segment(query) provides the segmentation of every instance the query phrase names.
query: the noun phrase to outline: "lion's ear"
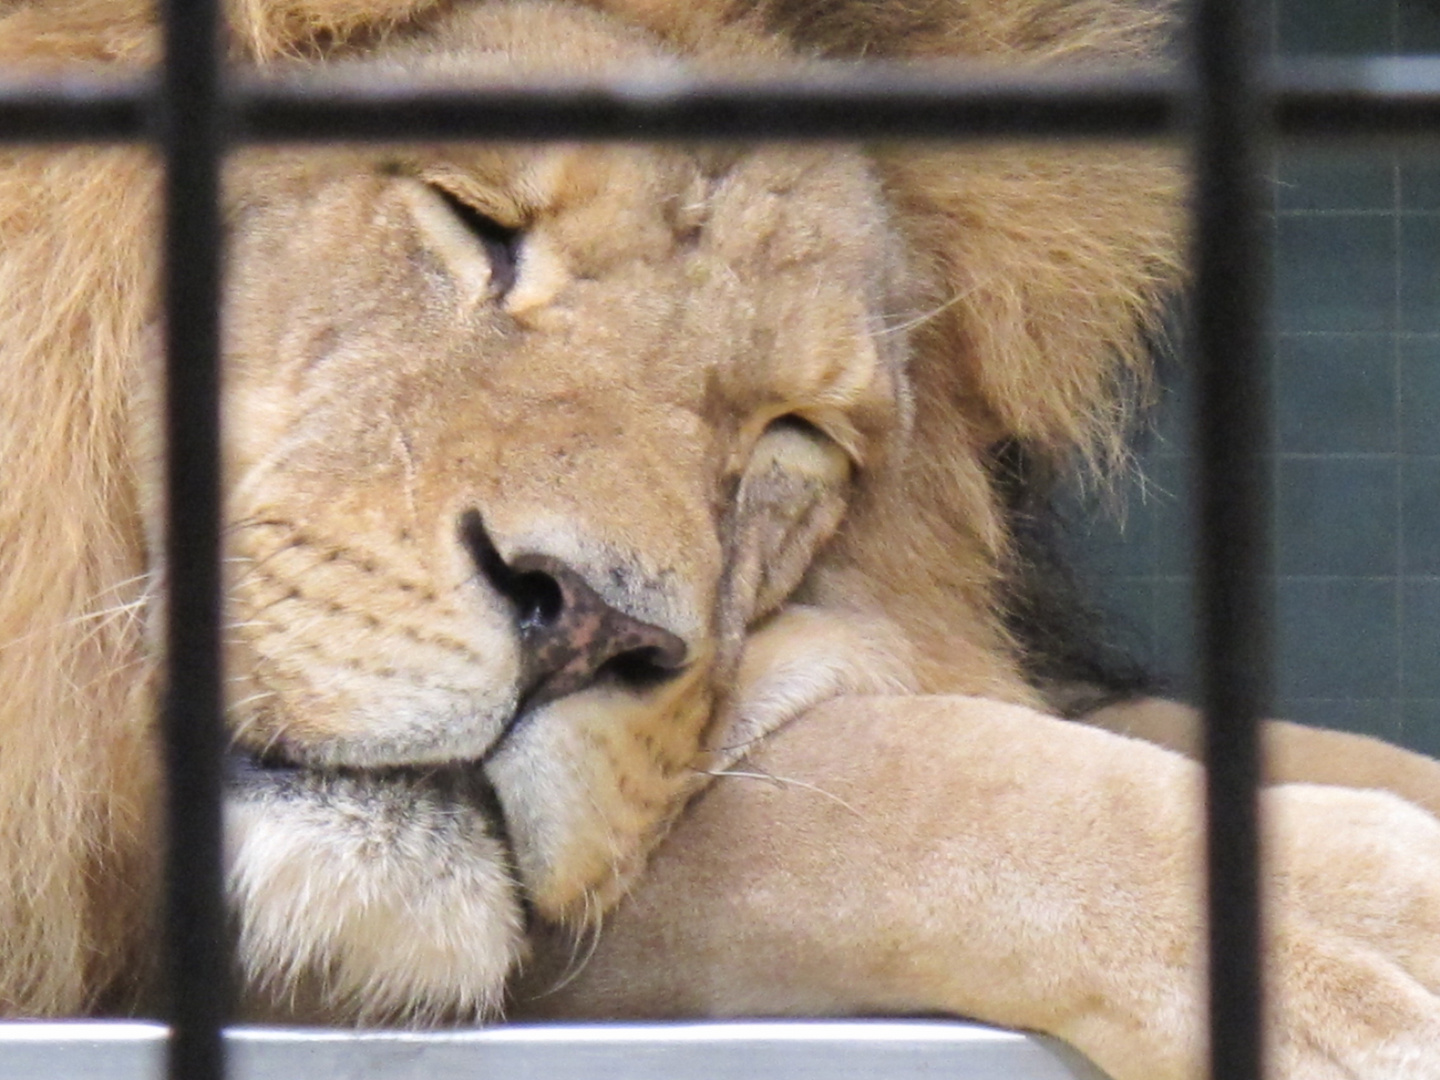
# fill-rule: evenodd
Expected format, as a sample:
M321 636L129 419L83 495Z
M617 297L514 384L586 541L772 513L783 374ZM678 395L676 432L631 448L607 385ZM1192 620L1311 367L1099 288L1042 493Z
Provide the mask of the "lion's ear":
M730 524L727 611L721 623L736 632L772 611L789 596L809 568L819 547L833 534L845 510L845 497L852 471L851 461L841 448L806 422L786 417L772 423L758 441L739 486Z

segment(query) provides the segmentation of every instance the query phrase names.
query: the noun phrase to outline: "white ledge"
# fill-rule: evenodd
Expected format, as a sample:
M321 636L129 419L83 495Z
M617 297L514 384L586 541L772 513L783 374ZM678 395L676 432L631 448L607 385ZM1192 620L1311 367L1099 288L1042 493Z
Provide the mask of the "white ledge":
M439 1033L235 1027L227 1032L230 1080L565 1080L915 1080L944 1076L948 1080L1105 1080L1103 1074L1055 1040L953 1021L749 1021L704 1023L520 1025ZM8 1080L158 1080L162 1077L167 1028L162 1024L128 1021L0 1022L0 1076Z

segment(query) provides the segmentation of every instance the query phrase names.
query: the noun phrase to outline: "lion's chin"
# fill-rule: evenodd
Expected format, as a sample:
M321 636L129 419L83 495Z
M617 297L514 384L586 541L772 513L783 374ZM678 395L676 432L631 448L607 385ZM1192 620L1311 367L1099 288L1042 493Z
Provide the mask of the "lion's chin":
M316 770L293 766L261 767L250 758L232 759L226 801L227 884L237 923L239 956L252 1012L264 1013L268 1002L293 1015L296 1000L304 999L318 1021L426 1024L482 1020L500 1012L506 978L524 955L525 913L490 784L479 767L366 770Z

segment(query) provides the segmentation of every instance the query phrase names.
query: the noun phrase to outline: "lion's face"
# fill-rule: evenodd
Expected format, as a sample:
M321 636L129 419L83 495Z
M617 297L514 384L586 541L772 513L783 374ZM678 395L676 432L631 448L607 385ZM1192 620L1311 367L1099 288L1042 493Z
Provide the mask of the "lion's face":
M341 994L479 1007L514 955L520 922L510 863L528 904L550 919L591 917L625 887L655 836L695 786L708 724L729 693L746 634L783 604L839 522L858 471L880 456L904 414L899 335L885 329L897 302L897 265L882 202L860 157L834 150L540 146L250 155L235 169L226 325L229 645L234 737L252 759L234 771L233 875L253 970L317 967ZM642 46L581 13L524 5L478 10L397 60L417 69L515 64L562 23L568 48L588 57L634 57ZM359 938L389 956L353 960Z

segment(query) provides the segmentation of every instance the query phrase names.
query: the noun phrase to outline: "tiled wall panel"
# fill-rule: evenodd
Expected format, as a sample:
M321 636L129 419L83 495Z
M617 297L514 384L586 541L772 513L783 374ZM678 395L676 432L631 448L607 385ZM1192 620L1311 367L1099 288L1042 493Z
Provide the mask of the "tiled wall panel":
M1292 718L1376 734L1433 752L1440 751L1440 153L1356 147L1341 150L1279 147L1274 168L1272 365L1275 437L1274 567L1277 626L1277 711ZM1128 482L1124 517L1118 522L1095 500L1072 507L1082 564L1114 617L1114 632L1149 660L1181 697L1194 691L1190 657L1192 596L1187 395L1183 370L1170 374L1163 406L1141 446L1139 475ZM1440 7L1426 0L1277 0L1268 31L1282 54L1352 55L1440 52Z

